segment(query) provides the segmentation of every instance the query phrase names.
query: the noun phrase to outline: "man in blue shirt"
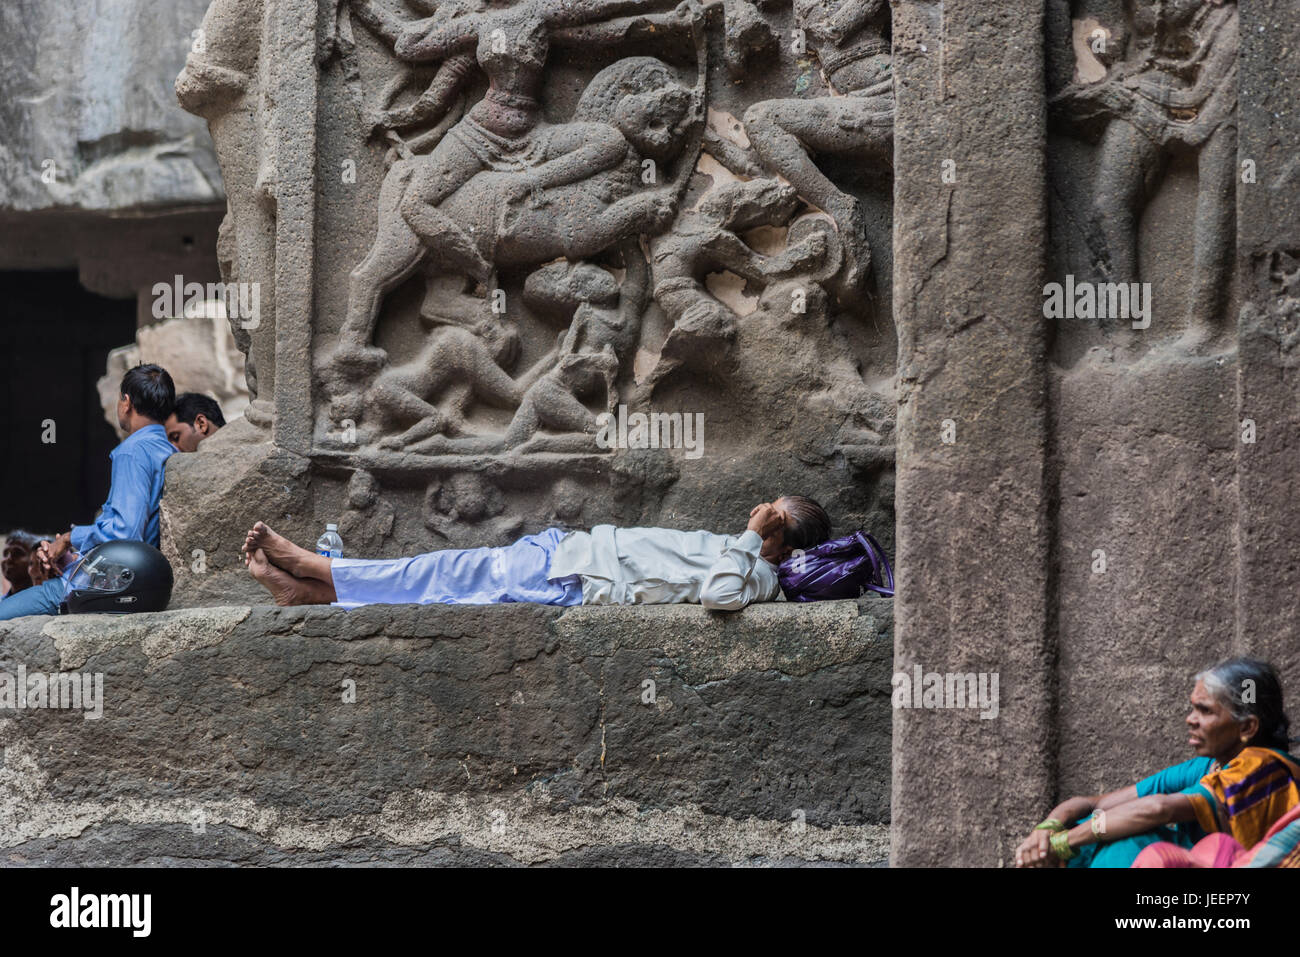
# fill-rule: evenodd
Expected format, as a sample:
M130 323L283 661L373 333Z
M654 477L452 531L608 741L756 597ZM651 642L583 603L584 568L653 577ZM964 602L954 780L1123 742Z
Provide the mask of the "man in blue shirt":
M119 426L128 435L111 454L111 486L108 499L93 524L74 526L51 542L42 543L38 550L38 561L49 580L0 601L0 621L30 615L56 614L66 592L66 583L61 576L83 554L103 542L122 540L140 541L159 546L160 506L166 459L175 452L163 425L175 408L175 389L170 375L158 365L140 365L130 370L122 380L117 411Z

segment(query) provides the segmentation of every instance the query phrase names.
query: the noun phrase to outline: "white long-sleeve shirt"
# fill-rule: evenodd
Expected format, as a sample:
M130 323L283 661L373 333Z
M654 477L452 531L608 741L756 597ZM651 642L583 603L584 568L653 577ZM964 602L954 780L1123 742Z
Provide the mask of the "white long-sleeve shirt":
M776 567L759 556L763 538L750 529L738 536L660 528L620 528L610 525L597 525L589 532L570 532L558 543L547 573L551 579L577 575L582 579L583 604L697 603L714 610L735 611L755 601L772 601L780 594Z

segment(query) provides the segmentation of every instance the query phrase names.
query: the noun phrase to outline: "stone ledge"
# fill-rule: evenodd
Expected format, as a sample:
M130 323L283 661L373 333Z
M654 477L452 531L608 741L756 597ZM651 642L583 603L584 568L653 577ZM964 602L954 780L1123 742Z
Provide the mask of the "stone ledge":
M729 616L694 607L374 606L354 610L249 606L190 609L127 617L30 618L0 625L0 671L103 673L103 717L94 721L64 710L0 710L0 859L8 863L606 863L880 863L887 854L892 606L887 600L806 605L767 604ZM355 702L343 702L348 681L355 684Z

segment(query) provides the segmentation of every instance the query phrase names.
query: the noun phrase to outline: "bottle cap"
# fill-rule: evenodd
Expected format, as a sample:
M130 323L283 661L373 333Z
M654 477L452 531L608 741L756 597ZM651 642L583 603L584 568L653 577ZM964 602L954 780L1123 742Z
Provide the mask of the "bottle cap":
M326 531L337 531L337 524L326 524Z

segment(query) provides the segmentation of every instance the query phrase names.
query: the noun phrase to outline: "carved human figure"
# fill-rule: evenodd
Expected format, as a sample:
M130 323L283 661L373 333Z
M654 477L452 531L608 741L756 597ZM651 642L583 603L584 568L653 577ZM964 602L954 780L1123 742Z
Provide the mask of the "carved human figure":
M593 489L589 484L567 476L562 476L556 480L551 490L549 515L545 520L551 524L572 526L580 524L589 499L599 495L599 489Z
M779 41L771 26L755 3L750 0L723 0L724 61L733 79L742 80L748 71L751 59L761 55L775 56ZM765 6L772 5L773 0L762 0Z
M838 188L818 167L812 156L821 153L853 155L888 169L892 164L894 103L887 0L794 0L794 18L809 51L815 51L827 83L836 95L813 98L792 98L763 101L752 105L743 116L746 134L768 170L786 178L803 198L832 216L842 234L845 262L838 292L850 302L861 302L870 279L870 248L865 235L865 219L859 200Z
M498 452L526 445L532 450L595 452L592 436L599 430L596 418L583 401L598 399L611 411L618 403L616 382L622 363L639 341L642 314L647 302L649 270L634 241L622 245L626 273L620 286L606 270L589 263L554 262L529 276L524 294L538 313L572 317L553 350L533 368L545 366L548 370L529 386L504 436L453 438L438 436L412 446L412 451L473 453ZM546 438L537 435L543 428L563 434Z
M398 73L381 93L379 107L369 118L374 131L383 134L397 147L400 156L408 158L436 144L446 132L445 121L452 119L450 112L462 93L478 72L477 61L472 51L440 58L434 78L415 101L404 107L394 107L393 102L410 80L406 72ZM408 23L372 0L351 0L351 12L360 22L394 49ZM446 20L458 15L482 12L487 5L482 0L406 0L410 4L431 17L440 14ZM405 141L395 132L427 123L436 123L435 128ZM414 64L424 62L426 57L403 57ZM336 0L345 5L348 0Z
M657 383L678 366L696 360L711 364L727 341L733 338L739 316L710 292L705 284L706 275L727 270L761 290L770 282L807 269L829 253L825 232L812 232L776 256L761 256L737 234L765 226L782 226L789 222L800 202L793 187L768 178L727 183L707 193L694 209L680 216L671 232L653 240L651 254L655 300L673 323L656 367L639 385L638 396L647 397Z
M445 288L443 283L431 286L428 298L436 304L421 311L421 320L429 331L419 352L403 364L387 366L368 387L339 392L331 398L330 413L333 422L366 420L367 434L379 438L379 447L398 451L438 433L457 434L464 430L464 413L473 399L501 408L517 409L528 386L547 369L542 363L516 381L508 373L519 352L519 334L493 314L484 300ZM446 392L456 390L460 393L437 405Z
M681 86L665 65L650 57L622 59L596 76L579 100L576 123L549 128L548 133L577 135L583 128L615 129L625 144L622 161L612 169L600 170L575 186L556 186L520 198L518 188L522 173L486 172L476 176L473 190L455 193L443 204L450 226L470 243L480 239L483 251L501 265L529 265L565 256L577 260L594 255L626 236L661 230L674 215L682 178L650 189L641 184L642 160L647 153L661 164L670 161L702 119L697 95ZM371 391L363 404L407 416L424 409L425 417L389 446L406 445L447 429L442 418L431 413L427 393L446 384L445 375L475 376L474 393L494 404L518 405L519 395L484 349L476 347L473 335L448 331L428 342L421 358L380 376L379 392ZM368 346L373 317L343 328L336 351L321 371L335 423L351 417L365 390L363 384L388 358L383 350ZM380 236L363 266L389 277L408 275L408 263L421 261L425 248L397 211L401 181L392 175L414 164L398 162L381 188ZM421 366L452 347L461 360L432 371ZM488 210L486 227L475 237L453 221L471 224ZM572 376L595 360L560 360ZM612 112L619 118L617 129L595 120ZM580 161L570 153L559 161Z
M523 517L508 511L506 499L499 488L491 484L479 473L459 472L433 481L426 489L423 512L424 524L441 537L452 547L478 547L504 544L517 538L523 527Z
M392 533L396 513L393 505L381 497L381 489L373 474L364 470L356 470L350 479L347 488L348 508L339 519L339 531L349 548L358 552L372 552L380 548L383 542Z
M527 173L485 172L473 178L474 197L467 190L448 198L441 209L462 224L487 197L497 197L489 229L479 230L476 241L496 266L532 265L562 255L572 260L591 258L629 235L660 232L676 214L680 180L668 182L656 175L657 187L648 187L643 178L647 158L661 169L678 155L690 131L701 119L694 93L681 85L661 61L646 56L622 59L595 77L580 99L573 122L548 128L546 138L575 139L599 129L601 138L615 131L619 146L581 176L574 174L558 185L535 187ZM576 164L589 158L569 152L547 162Z
M1130 282L1138 280L1137 230L1142 211L1164 162L1176 152L1197 152L1198 185L1194 243L1194 269L1188 330L1182 342L1189 347L1201 346L1216 335L1232 256L1235 213L1238 17L1236 0L1129 0L1131 36L1127 53L1099 83L1069 85L1054 98L1054 108L1076 120L1107 119L1091 214L1093 234L1101 236L1100 265L1113 281Z
M414 62L441 60L471 51L490 82L487 94L439 142L428 156L394 163L381 188L378 236L371 251L352 273L347 317L340 338L340 352L362 360L382 296L407 277L430 250L449 266L486 283L493 270L493 257L484 253L483 242L496 238L496 203L482 200L485 189L475 188L470 210L443 210L441 205L478 174L510 173L492 183L516 202L547 189L574 183L620 165L634 143L652 152L664 131L647 129L645 102L612 103L612 113L601 120L548 126L541 122L538 91L551 40L556 33L656 5L650 0L575 0L561 4L524 0L507 8L471 13L463 7L440 7L433 17L403 25L393 46L397 57ZM626 210L586 234L614 242L626 231ZM538 250L536 262L567 253ZM576 35L601 39L600 31L587 30ZM690 13L664 15L678 22Z

